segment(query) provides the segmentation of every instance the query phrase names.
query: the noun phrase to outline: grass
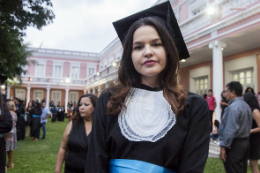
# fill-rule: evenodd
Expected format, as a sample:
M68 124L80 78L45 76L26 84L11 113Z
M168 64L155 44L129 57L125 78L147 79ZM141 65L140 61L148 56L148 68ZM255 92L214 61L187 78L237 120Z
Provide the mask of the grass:
M18 142L18 148L14 152L14 165L15 165L14 169L8 169L8 173L54 173L57 155L62 138L62 135L68 122L66 118L64 122L59 122L51 123L50 119L46 126L46 140L40 140L34 143L30 137L26 137L26 139ZM222 163L219 159L215 158L208 158L204 172L205 173L224 173L225 171ZM249 167L248 169L247 173L250 173Z

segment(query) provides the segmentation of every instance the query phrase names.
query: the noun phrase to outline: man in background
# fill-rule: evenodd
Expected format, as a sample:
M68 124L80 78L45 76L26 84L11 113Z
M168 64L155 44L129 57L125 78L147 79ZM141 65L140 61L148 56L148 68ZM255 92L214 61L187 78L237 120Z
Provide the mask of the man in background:
M50 117L52 115L50 111L46 106L46 104L45 100L41 102L42 107L42 111L41 120L40 129L38 134L38 138L40 137L40 133L41 127L43 131L43 135L41 139L45 139L46 133L46 125L48 117Z
M224 162L224 166L227 173L247 173L247 164L249 148L249 143L248 138L250 134L251 127L252 121L252 112L250 108L247 103L243 100L242 95L243 90L241 85L238 81L234 81L226 84L226 98L229 102L228 101L229 106L225 110L223 115L222 122L219 128L218 133L220 141L220 148L221 146L220 155L220 159Z
M213 125L212 124L213 118L213 114L216 107L216 100L214 96L213 97L213 93L212 89L210 89L208 90L208 94L206 98L206 99L208 103L210 114L210 132L212 132Z

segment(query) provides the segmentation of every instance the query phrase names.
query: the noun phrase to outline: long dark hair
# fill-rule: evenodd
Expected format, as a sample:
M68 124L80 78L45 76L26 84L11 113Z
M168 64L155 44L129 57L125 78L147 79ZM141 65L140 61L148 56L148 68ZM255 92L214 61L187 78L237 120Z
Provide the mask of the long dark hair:
M155 19L151 17L145 17L133 23L129 30L127 34L123 45L124 49L118 72L118 84L110 88L112 95L108 103L107 108L107 114L117 114L121 111L122 107L126 107L124 103L125 98L132 86L140 86L141 82L141 76L136 70L133 64L131 55L132 55L133 34L139 27L144 26L152 26L157 32L160 37L166 53L167 57L167 61L165 69L161 72L160 77L160 84L163 88L165 98L169 102L174 113L177 115L179 111L184 108L185 100L187 93L182 86L178 84L178 72L180 67L179 60L179 55L174 42L171 37L165 26L164 26Z
M214 124L218 129L220 125L220 122L217 120L214 120Z
M5 118L5 114L9 114L9 111L4 99L3 98L1 90L1 86L0 88L0 108L1 112L0 115L0 119L2 122Z
M253 93L247 92L249 93L245 93L243 96L244 100L250 107L253 112L254 109L258 109L260 112L260 107L257 99Z
M252 92L254 94L255 94L254 89L251 87L247 87L245 91L245 93L248 93L249 91L250 88Z
M224 93L227 91L222 91L221 94L222 101L225 101L226 99L227 98L223 96L223 92Z
M77 109L74 115L73 114L73 118L74 122L79 123L81 121L83 121L83 118L80 116L79 109L80 102L82 98L87 97L89 98L94 108L95 108L97 100L98 99L97 96L96 96L93 94L85 94L81 96L78 101L77 105Z

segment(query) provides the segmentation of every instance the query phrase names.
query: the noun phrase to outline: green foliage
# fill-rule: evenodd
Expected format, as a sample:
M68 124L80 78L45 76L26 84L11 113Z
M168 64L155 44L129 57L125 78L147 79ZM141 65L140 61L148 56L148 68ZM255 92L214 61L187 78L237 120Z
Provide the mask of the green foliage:
M22 67L28 63L26 58L32 53L26 49L28 45L23 43L23 36L25 35L25 31L28 26L32 26L40 29L45 26L51 23L55 17L54 12L49 8L53 6L52 5L51 0L0 0L0 62L0 73L10 78L12 78L25 72Z

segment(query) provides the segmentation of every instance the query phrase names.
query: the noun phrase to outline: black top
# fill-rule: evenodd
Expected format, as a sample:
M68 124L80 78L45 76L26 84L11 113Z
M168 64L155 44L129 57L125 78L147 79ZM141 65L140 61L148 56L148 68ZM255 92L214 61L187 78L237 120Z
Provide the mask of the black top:
M1 134L4 133L11 131L12 129L13 124L12 117L9 110L8 109L5 103L4 107L5 105L5 110L1 110L1 112L0 116L4 116L2 117L0 117L0 132Z
M127 159L138 160L152 163L172 170L178 172L203 172L204 167L208 156L209 144L209 122L208 124L209 111L207 102L201 97L192 93L189 93L186 101L185 109L179 113L176 123L167 133L164 137L155 142L141 141L137 142L127 140L122 134L118 122L118 115L106 115L106 109L107 103L112 93L108 90L99 97L93 116L93 125L89 143L89 150L86 165L86 173L107 173L108 171L110 159ZM141 89L152 91L157 90L146 86L140 86Z
M77 123L73 122L72 129L69 135L68 146L68 150L67 155L65 161L65 172L71 172L84 173L85 168L85 164L87 156L88 150L88 137L86 136L86 132L84 122L82 119L79 123Z

